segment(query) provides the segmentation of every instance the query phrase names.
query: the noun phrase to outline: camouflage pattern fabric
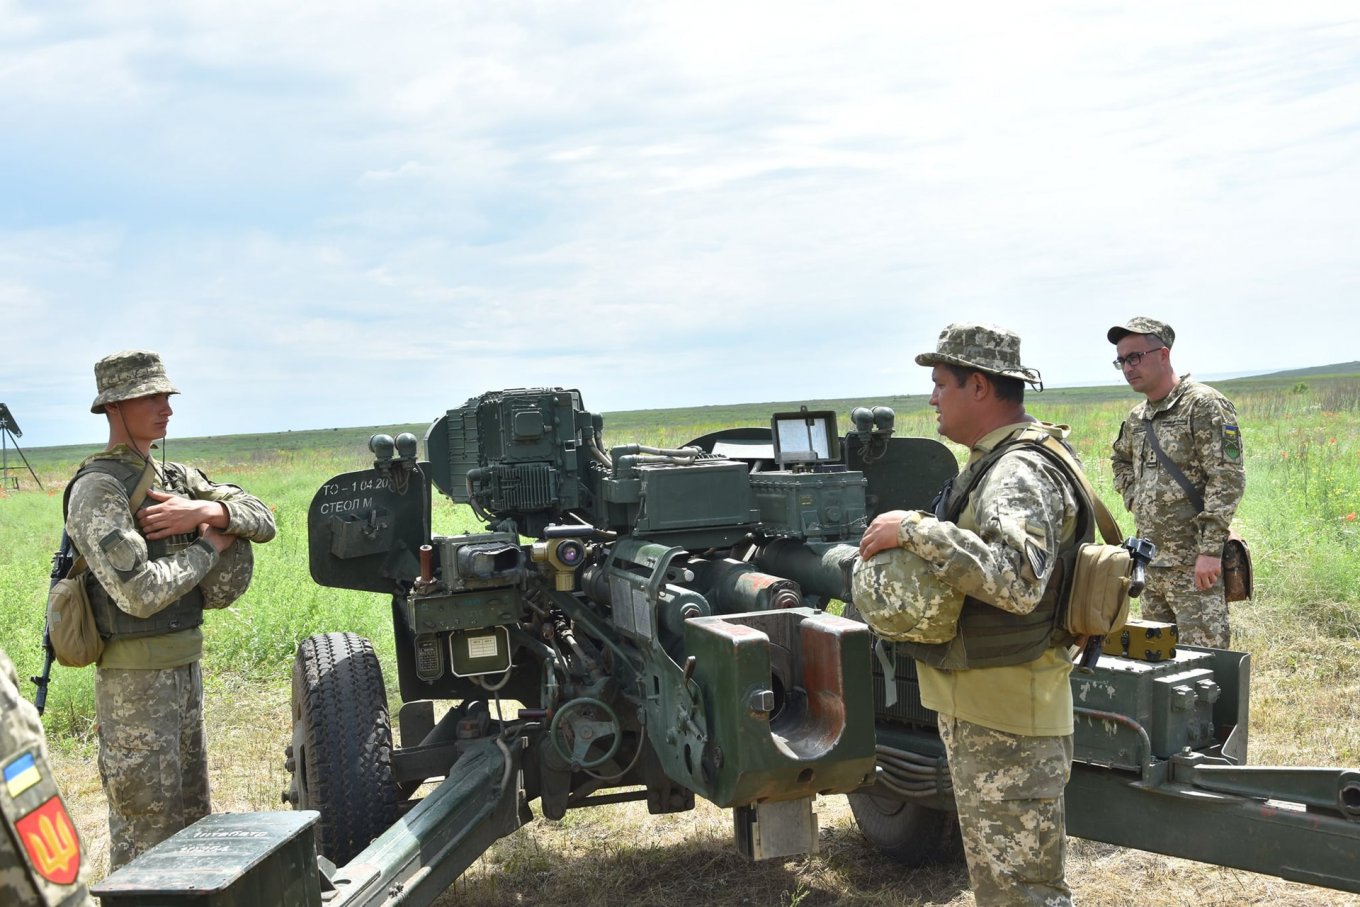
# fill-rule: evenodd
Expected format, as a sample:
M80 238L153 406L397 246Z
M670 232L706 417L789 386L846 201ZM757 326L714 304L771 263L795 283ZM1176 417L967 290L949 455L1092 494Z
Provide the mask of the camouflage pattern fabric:
M972 888L978 907L993 905L1030 905L1056 907L1072 904L1070 889L1064 879L1066 840L1063 795L1073 754L1073 736L1041 737L1013 735L942 715L938 725L946 749Z
M917 555L899 547L884 550L865 560L856 558L852 578L853 601L861 617L877 635L889 640L934 643L946 642L956 635L958 618L964 602L964 594L935 577L926 563Z
M1141 401L1130 411L1113 445L1112 462L1115 486L1135 518L1138 535L1151 539L1159 548L1153 566L1184 571L1189 577L1189 588L1193 588L1194 563L1199 554L1220 557L1236 510L1245 489L1242 439L1234 406L1217 391L1185 375L1162 401ZM1172 592L1161 599L1175 614L1175 622L1181 625L1181 639L1188 642L1186 627L1219 623L1219 616L1194 614L1205 596L1186 597ZM1203 496L1204 510L1198 512L1174 477L1160 465L1143 425L1149 419L1163 451ZM1227 643L1226 604L1222 613L1222 633L1215 636ZM1212 590L1219 600L1224 597L1221 580ZM1186 612L1174 611L1179 603ZM1143 601L1145 616L1149 599Z
M144 851L211 812L202 706L203 694L199 662L161 670L96 669L96 706L100 743L98 764L108 802L110 837L110 870L118 869Z
M91 412L97 414L105 412L105 404L157 394L177 394L181 392L168 380L161 358L155 352L140 350L119 351L96 362L94 369L98 394L91 407Z
M79 877L80 862L79 838L65 811L48 764L42 725L35 708L19 694L17 672L5 653L0 650L0 768L4 769L0 784L0 905L89 907L92 903ZM69 883L58 884L47 877L63 878L68 875L75 876ZM16 827L29 837L27 847L22 844ZM44 865L38 867L33 860L35 852Z
M1116 344L1126 336L1130 334L1150 334L1155 336L1168 348L1173 348L1175 340L1175 333L1169 324L1159 320L1144 316L1137 316L1132 318L1126 323L1109 328L1107 332L1107 338L1111 344Z
M980 486L974 490L957 524L918 511L909 513L899 527L899 544L930 564L936 576L954 588L1007 612L1028 615L1042 598L1060 543L1073 539L1079 508L1075 493L1060 469L1041 453L1017 446L994 465ZM1014 432L1010 426L978 452L954 481L954 488L966 488L972 466L998 442ZM1064 428L1036 422L1030 426L1061 434Z
M67 531L79 551L86 556L91 572L122 610L135 617L150 617L205 581L221 559L204 545L185 544L170 557L151 560L122 485L109 475L91 472L79 477L71 491L67 516ZM276 533L273 515L265 504L235 485L212 483L200 470L170 462L163 471L158 464L154 488L201 500L217 500L225 505L230 519L226 532L253 542L268 542ZM240 553L213 576L204 596L211 592L214 601L228 603L244 592L251 576ZM140 457L123 444L99 455L140 465Z
M1219 648L1230 648L1229 605L1225 597L1222 577L1207 590L1201 591L1195 588L1193 569L1153 567L1147 570L1146 585L1139 600L1141 615L1144 619L1177 624L1178 642L1189 645Z
M1023 366L1020 360L1020 337L1012 331L992 324L972 323L953 323L945 327L940 333L935 351L916 355L915 360L918 365L930 367L939 364L953 365L1018 379L1042 386L1041 375L1037 370Z

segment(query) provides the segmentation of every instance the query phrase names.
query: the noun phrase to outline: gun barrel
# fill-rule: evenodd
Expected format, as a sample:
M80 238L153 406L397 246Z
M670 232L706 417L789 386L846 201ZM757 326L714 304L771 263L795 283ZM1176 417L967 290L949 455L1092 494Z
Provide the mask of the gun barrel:
M845 601L850 600L851 592L848 565L858 553L858 546L841 543L823 543L803 542L790 539L777 539L758 549L754 563L768 574L793 580L798 583L805 595L813 595Z

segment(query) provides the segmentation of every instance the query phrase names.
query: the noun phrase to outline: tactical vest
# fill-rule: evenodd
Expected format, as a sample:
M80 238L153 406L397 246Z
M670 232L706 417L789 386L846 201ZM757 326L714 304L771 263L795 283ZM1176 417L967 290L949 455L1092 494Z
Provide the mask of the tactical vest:
M995 464L1019 443L1041 453L1059 468L1076 494L1079 513L1074 541L1059 548L1045 591L1033 611L1025 615L1008 612L969 596L965 597L955 638L940 644L898 643L894 645L915 659L935 668L949 670L1006 666L1026 663L1038 659L1049 646L1073 641L1060 627L1059 617L1066 605L1079 545L1094 540L1093 506L1063 460L1043 446L1042 435L1024 428L993 448L959 477L967 479L965 485L948 484L937 501L936 516L941 520L956 523L972 493Z
M174 602L150 617L140 618L128 614L119 607L91 571L87 578L87 589L98 632L105 640L160 635L197 627L203 623L203 595L197 585ZM67 486L63 502L63 516L67 512L70 492L78 479L86 473L97 472L112 476L121 484L130 499L142 475L142 468L116 459L96 459L82 467ZM146 541L150 560L172 555L192 544L197 539L197 533ZM167 470L166 483L170 491L188 495L187 483L175 472ZM139 510L155 502L144 500Z

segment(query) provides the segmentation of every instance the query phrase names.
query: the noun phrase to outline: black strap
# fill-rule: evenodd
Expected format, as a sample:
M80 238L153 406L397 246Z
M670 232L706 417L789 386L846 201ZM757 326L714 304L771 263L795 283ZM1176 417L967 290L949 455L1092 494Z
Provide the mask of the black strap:
M1204 512L1204 503L1202 495L1190 482L1178 466L1171 461L1160 445L1151 419L1143 419L1145 432L1159 463L1172 477L1178 483L1197 512Z

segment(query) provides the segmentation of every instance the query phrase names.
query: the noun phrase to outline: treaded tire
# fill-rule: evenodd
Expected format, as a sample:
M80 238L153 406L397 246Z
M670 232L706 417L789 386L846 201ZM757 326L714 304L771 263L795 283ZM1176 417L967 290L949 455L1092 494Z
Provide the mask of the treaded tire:
M370 641L353 633L333 633L308 637L299 646L293 668L292 694L293 736L293 786L296 808L317 810L320 814L317 824L318 850L337 865L344 865L398 819L398 794L391 767L392 733L381 668Z
M861 832L870 843L897 862L908 867L959 863L964 858L956 813L933 809L893 797L879 795L871 791L851 793L847 795L855 821Z

